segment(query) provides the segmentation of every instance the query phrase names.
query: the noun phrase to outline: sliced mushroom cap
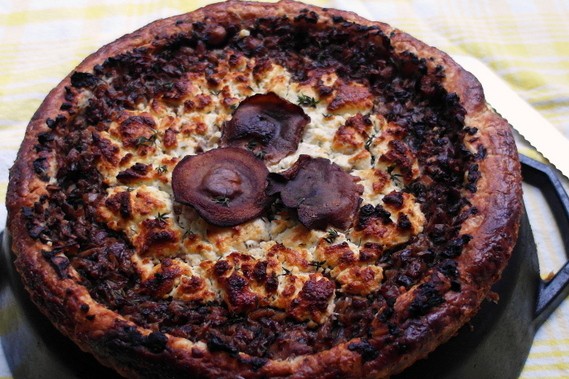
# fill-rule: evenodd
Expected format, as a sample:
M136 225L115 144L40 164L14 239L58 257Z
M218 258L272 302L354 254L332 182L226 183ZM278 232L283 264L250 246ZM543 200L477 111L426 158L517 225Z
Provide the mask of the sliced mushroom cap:
M360 203L363 190L363 186L355 183L360 179L344 172L339 166L324 158L313 158L307 155L301 155L290 169L282 173L269 175L269 182L268 195L279 194L284 205L297 210L299 221L309 229L318 229L323 230L332 227L344 230L351 226Z
M269 199L266 194L268 170L262 161L256 158L251 152L238 148L229 147L215 149L196 155L184 157L175 167L172 174L172 187L175 200L179 202L194 207L200 215L209 223L220 226L234 226L259 216L268 205Z
M269 163L275 163L297 150L305 126L310 122L310 118L305 114L302 108L286 100L271 92L266 94L258 94L250 97L241 102L233 114L232 119L225 123L221 140L221 146L232 146L245 148L252 151Z

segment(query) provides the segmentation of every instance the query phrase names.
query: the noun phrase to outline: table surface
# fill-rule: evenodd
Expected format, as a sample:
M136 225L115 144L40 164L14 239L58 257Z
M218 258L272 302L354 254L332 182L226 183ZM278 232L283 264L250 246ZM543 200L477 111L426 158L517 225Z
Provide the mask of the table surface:
M569 139L569 5L569 0L482 0L474 2L465 0L348 0L314 0L307 3L355 11L366 18L384 21L452 54L473 56L488 65L537 111ZM174 0L0 0L0 202L0 225L4 225L6 216L4 204L9 170L15 158L28 121L48 92L84 58L101 46L156 19L186 12L207 4L212 1ZM569 378L569 301L565 301L538 332L521 378ZM537 188L524 185L524 198L538 247L542 276L555 271L566 261L558 231L554 230L552 216ZM541 157L518 135L518 144L520 151L533 157ZM0 379L12 378L0 349ZM0 336L6 332L0 324Z

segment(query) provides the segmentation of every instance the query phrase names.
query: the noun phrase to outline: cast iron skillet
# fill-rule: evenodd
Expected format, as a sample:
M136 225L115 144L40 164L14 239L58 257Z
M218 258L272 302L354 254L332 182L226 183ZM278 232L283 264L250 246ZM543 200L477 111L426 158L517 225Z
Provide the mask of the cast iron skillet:
M454 379L513 379L519 376L529 352L536 331L540 326L569 293L569 261L550 282L540 280L536 247L528 220L524 213L516 247L502 278L492 289L501 297L498 303L487 301L483 304L478 314L451 340L440 347L425 360L419 362L395 378ZM3 327L2 345L14 379L43 378L73 379L118 378L116 373L98 364L92 356L82 352L71 342L60 334L29 300L17 273L13 269L8 237L4 235L0 258L0 323ZM569 199L561 184L550 167L522 156L524 181L541 189L554 215L562 234L565 251L569 253Z

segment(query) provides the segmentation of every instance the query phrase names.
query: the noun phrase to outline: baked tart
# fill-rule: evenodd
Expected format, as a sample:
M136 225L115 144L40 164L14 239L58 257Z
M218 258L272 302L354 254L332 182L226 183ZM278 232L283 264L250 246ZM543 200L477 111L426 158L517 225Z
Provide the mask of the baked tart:
M369 21L354 14L285 0L275 4L229 1L153 23L106 46L87 58L49 94L31 121L11 174L7 200L15 265L32 300L56 328L97 359L126 377L171 378L177 377L230 378L383 378L400 372L453 336L477 311L504 268L516 242L522 204L520 168L510 126L486 104L480 83L446 54L386 24Z

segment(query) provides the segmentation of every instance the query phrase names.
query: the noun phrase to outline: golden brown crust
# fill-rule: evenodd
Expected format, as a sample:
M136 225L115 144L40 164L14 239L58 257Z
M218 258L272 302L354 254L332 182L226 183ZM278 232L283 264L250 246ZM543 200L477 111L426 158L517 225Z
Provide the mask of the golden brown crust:
M472 237L456 261L461 283L460 292L447 291L444 295L444 301L411 320L402 318L394 322L404 332L394 339L388 339L385 331L372 331L370 336L356 337L319 352L280 359L261 359L242 352L229 351L223 347L156 332L139 326L94 300L77 278L79 274L74 270L62 271L57 268L69 264L65 257L46 250L46 244L30 236L22 209L32 207L39 197L47 194L46 183L38 176L33 164L36 159L55 160L54 151L34 150L39 135L50 130L45 119L57 119L65 94L65 87L71 86L71 74L51 92L31 120L14 166L11 170L7 201L9 216L9 228L16 257L16 266L33 300L61 332L68 336L84 350L91 352L103 363L130 377L263 377L358 377L383 378L399 372L453 336L464 323L474 315L492 285L500 276L516 241L521 209L521 182L519 162L509 125L486 105L481 86L473 76L461 68L445 54L400 31L381 23L372 22L348 12L322 9L290 1L268 4L230 1L203 8L191 13L155 22L102 48L79 65L75 72L87 72L107 59L134 48L151 45L157 36L172 34L173 27L182 30L193 21L210 18L229 21L298 14L303 8L318 13L320 23L337 16L360 25L377 26L390 38L395 52L409 51L419 57L437 60L431 64L445 67L444 87L448 92L457 94L466 112L465 125L482 125L475 134L466 137L465 145L474 152L485 156L478 161L478 171L482 174L476 183L476 192L469 195L468 202L478 211L462 223L460 234ZM333 112L353 102L367 101L369 93L366 89L343 87L328 109ZM421 286L416 286L397 299L393 307L400 316L405 314L421 291ZM309 280L322 292L327 292L325 281L315 277ZM410 346L403 352L396 349L403 344Z

